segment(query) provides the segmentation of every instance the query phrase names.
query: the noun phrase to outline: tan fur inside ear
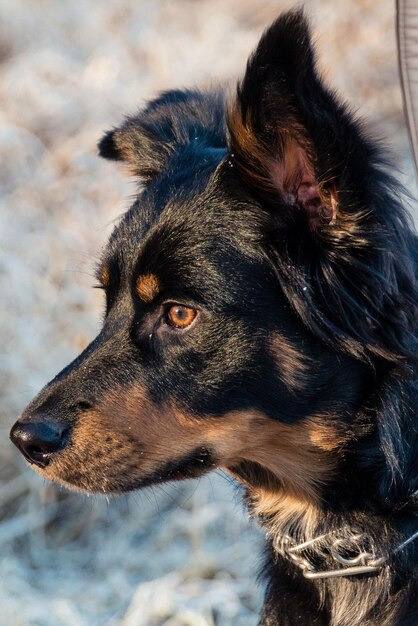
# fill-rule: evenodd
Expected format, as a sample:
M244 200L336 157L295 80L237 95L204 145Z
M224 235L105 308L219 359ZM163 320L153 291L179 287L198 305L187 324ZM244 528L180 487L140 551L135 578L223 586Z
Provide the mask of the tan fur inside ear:
M250 185L268 196L282 195L286 203L300 206L306 211L310 229L314 231L322 224L334 224L337 214L338 200L335 184L321 183L316 178L314 163L314 150L302 126L294 119L287 120L287 127L277 124L276 136L272 136L271 146L267 146L259 139L251 124L251 113L249 112L244 120L240 104L237 100L228 110L227 119L231 144L231 154L241 173Z
M227 123L230 135L231 155L242 174L252 186L263 189L268 193L276 191L272 180L269 175L268 169L266 164L272 161L272 157L261 142L259 142L250 122L244 123L241 108L239 103L235 102L228 108L227 115Z

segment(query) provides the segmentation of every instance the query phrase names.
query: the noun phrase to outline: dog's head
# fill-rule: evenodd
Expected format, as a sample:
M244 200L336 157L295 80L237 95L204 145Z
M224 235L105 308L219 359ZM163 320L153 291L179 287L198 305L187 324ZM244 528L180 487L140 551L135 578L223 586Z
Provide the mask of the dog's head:
M103 137L99 145L101 156L124 162L144 186L111 236L99 266L98 279L106 294L106 314L100 335L32 401L12 429L12 439L41 475L82 491L121 492L156 482L198 476L220 465L254 487L263 482L295 503L316 500L320 487L329 480L352 430L352 419L368 388L367 374L412 354L416 294L408 222L392 192L392 181L380 172L375 149L344 106L323 86L316 69L307 25L302 12L291 12L278 19L264 34L232 102L222 95L191 91L167 92Z

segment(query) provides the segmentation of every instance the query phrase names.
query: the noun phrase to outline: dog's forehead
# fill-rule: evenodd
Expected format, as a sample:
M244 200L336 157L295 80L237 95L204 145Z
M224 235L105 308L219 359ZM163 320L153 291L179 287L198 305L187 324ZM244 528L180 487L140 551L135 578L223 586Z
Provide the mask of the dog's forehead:
M173 179L168 178L146 189L140 194L115 228L105 249L103 264L116 264L122 273L131 274L158 268L162 271L174 272L181 266L183 272L199 260L212 258L224 234L231 238L230 219L225 221L225 213L223 209L224 199L221 185L212 183L211 172L204 171L180 184L173 184Z
M141 298L150 301L158 293L170 291L173 297L190 297L200 301L213 298L222 291L224 298L231 297L233 292L242 294L258 281L257 273L265 261L261 243L267 226L267 214L236 175L225 150L202 145L198 142L193 142L172 155L166 168L153 180L147 184L116 227L105 250L102 267L116 268L118 282L135 287Z
M105 252L102 268L115 268L121 282L134 287L141 300L150 302L164 291L165 296L191 298L197 302L231 299L235 293L241 296L255 283L260 283L258 272L263 272L265 260L260 243L265 226L265 217L259 210L256 204L234 196L233 182L216 168L196 173L180 185L174 185L171 178L150 186L142 192L114 230Z

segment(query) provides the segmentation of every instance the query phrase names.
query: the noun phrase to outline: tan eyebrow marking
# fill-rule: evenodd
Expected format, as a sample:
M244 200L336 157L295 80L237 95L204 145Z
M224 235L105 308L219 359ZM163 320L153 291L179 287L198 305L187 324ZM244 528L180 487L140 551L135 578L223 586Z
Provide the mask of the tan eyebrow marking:
M110 275L109 268L106 264L101 268L100 272L99 279L103 287L107 287L109 285Z
M136 292L139 297L143 302L148 303L152 301L160 291L160 286L159 279L153 274L139 275L136 281Z

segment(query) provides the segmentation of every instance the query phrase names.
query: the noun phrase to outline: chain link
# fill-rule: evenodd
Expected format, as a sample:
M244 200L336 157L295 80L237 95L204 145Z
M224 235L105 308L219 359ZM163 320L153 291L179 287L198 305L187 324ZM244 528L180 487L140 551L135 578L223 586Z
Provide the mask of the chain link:
M281 539L281 552L295 564L302 572L305 578L314 579L347 576L376 572L387 562L385 557L377 558L373 552L362 547L370 543L366 534L356 533L348 537L339 537L329 533L299 544L291 537L287 535ZM341 567L328 570L319 570L309 558L309 552L314 552L316 559L330 557Z

